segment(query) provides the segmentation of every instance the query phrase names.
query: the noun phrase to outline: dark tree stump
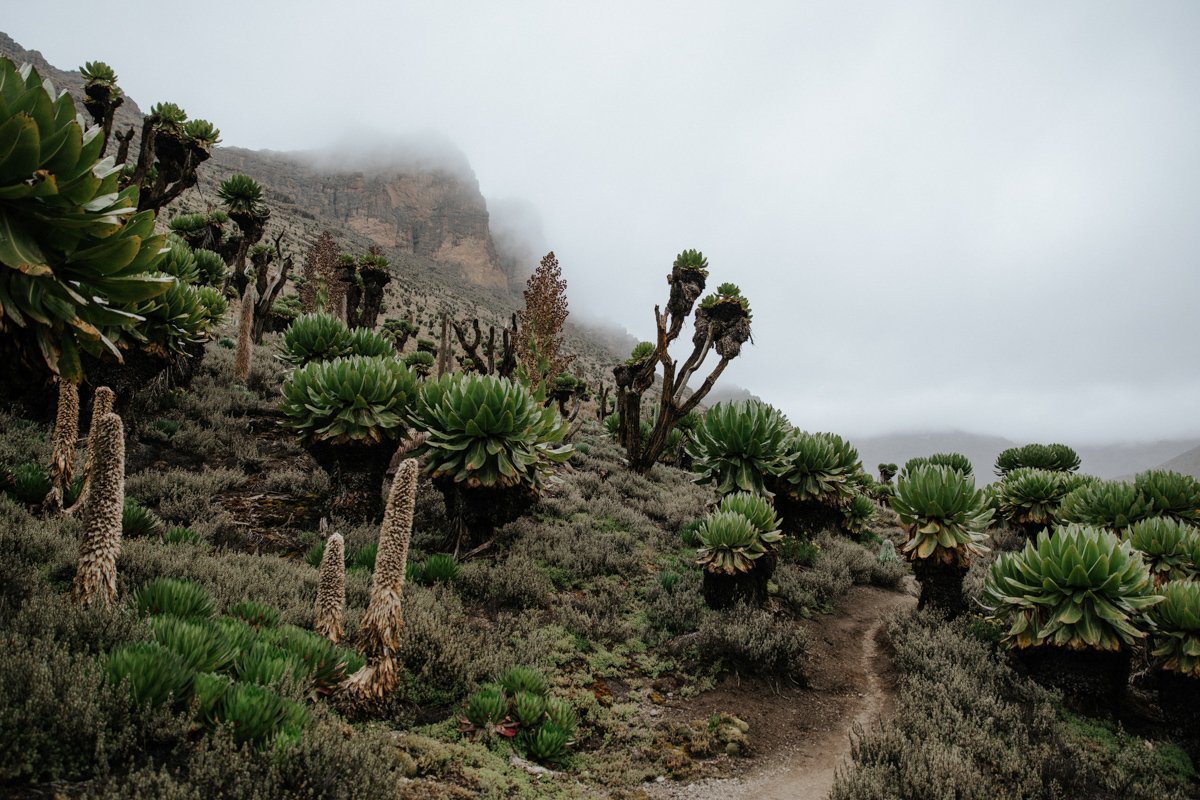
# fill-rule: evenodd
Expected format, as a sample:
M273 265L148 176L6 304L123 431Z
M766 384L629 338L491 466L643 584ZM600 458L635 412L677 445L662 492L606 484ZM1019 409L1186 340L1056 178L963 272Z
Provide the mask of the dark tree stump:
M970 566L957 563L948 564L935 562L933 558L917 558L911 560L913 572L921 587L918 605L918 610L929 608L941 612L949 619L953 619L963 614L968 610L963 591L963 580Z
M390 441L381 444L316 442L308 445L309 452L330 478L334 490L328 510L352 523L378 522L382 519L383 509L382 485L396 445Z
M706 605L715 610L731 608L739 603L746 603L759 608L765 604L768 594L768 582L774 571L776 564L776 556L772 553L766 553L754 562L753 568L747 572L730 575L723 573L715 573L707 570L703 572L702 592Z
M443 494L447 513L459 531L456 549L465 545L470 550L492 539L496 529L518 518L527 512L536 502L538 494L528 486L504 487L469 487L448 477L434 477L433 483Z
M1098 711L1110 710L1125 694L1130 673L1131 655L1128 650L1114 651L1103 651L1091 649L1074 649L1052 646L1036 646L1012 651L1034 680L1043 685L1060 690L1073 704Z

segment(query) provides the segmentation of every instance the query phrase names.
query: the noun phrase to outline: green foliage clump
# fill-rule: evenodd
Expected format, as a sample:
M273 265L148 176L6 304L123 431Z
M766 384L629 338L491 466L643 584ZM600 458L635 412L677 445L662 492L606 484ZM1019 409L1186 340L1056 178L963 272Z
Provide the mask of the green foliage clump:
M1039 444L1030 444L1020 447L1006 449L999 454L995 463L996 474L1002 477L1017 468L1031 468L1061 472L1075 472L1080 467L1081 461L1076 451L1064 444L1055 443L1047 445Z
M854 498L855 492L850 480L861 468L857 451L848 441L833 433L813 433L793 430L786 440L779 483L783 490L795 500L816 502L834 508L843 508Z
M686 451L693 459L693 471L698 474L697 482L714 484L722 495L738 491L769 495L768 481L780 468L790 427L783 414L771 406L754 399L730 403L718 403L708 410L694 430Z
M339 444L352 442L375 443L398 439L406 429L405 419L417 394L417 380L409 370L394 358L353 356L326 362L314 361L291 372L283 386L283 425L302 434L308 440Z
M242 620L256 629L273 628L280 624L281 618L279 610L267 604L253 601L244 601L231 606L227 610L227 614L231 617Z
M1128 482L1108 481L1098 481L1085 484L1068 493L1063 499L1058 512L1058 519L1065 523L1076 523L1107 528L1119 534L1131 525L1153 515L1153 505L1134 484Z
M553 408L540 406L525 387L508 379L474 374L451 374L426 384L412 415L413 426L427 435L416 453L425 457L424 473L436 478L446 478L470 488L524 486L540 491L542 476L552 463L563 463L571 457L574 449L569 445L555 447L566 434L568 426Z
M133 595L134 604L140 615L147 616L170 615L184 619L210 619L215 612L213 600L203 588L194 582L169 578L160 578L144 585Z
M366 328L356 328L350 332L348 342L349 354L358 356L371 357L391 357L395 355L395 350L391 342L377 331Z
M1000 516L1011 525L1029 528L1039 528L1050 527L1056 522L1059 506L1069 490L1068 473L1028 467L1020 467L1009 471L998 488L997 501Z
M40 464L31 462L18 465L5 475L3 487L6 493L18 501L27 505L37 505L43 501L52 488L52 484L46 467Z
M189 528L180 526L169 528L163 535L163 542L169 544L193 544L197 545L202 544L206 541L202 535Z
M155 217L149 210L137 214L138 191L134 187L119 189L120 170L111 158L100 160L104 139L99 125L84 131L69 93L55 94L32 67L18 68L6 58L0 60L0 229L0 326L5 350L76 383L82 378L81 351L96 356L118 353L117 343L125 340L142 320L132 309L174 286L174 279L155 271L166 239L154 233Z
M1044 531L1021 551L1001 554L991 565L985 582L983 602L992 618L1010 625L1004 639L1011 647L1022 648L1049 645L1073 649L1116 650L1133 645L1146 634L1139 627L1139 613L1162 599L1153 593L1150 571L1139 554L1109 531L1082 525L1064 525L1051 534Z
M1200 531L1190 525L1168 517L1155 517L1132 524L1127 531L1127 539L1132 547L1142 553L1157 584L1163 581L1193 578L1200 574Z
M994 515L983 493L975 489L973 480L946 466L926 465L898 478L895 495L890 502L903 524L910 527L910 537L903 550L913 558L957 559L960 552L979 554L985 552L982 533Z
M369 542L356 549L353 553L349 555L347 564L348 568L353 570L374 571L378 550L378 542Z
M646 361L652 357L656 351L656 346L651 342L643 341L635 345L631 352L630 356L625 363L630 366L638 365Z
M1200 481L1191 476L1175 472L1159 470L1150 470L1137 475L1134 481L1134 487L1149 501L1152 513L1173 518L1194 524L1200 521Z
M863 494L855 494L843 511L843 527L846 532L857 536L866 531L871 521L876 517L877 509L875 502L869 497Z
M303 366L313 361L329 361L348 354L350 350L350 332L342 321L336 317L323 313L312 313L299 316L291 324L284 333L280 358L288 363L298 366Z
M422 378L426 377L431 373L435 360L432 354L424 351L418 351L405 355L402 360L404 364L408 367L417 375Z
M157 535L161 531L163 526L162 522L154 512L142 506L136 499L126 497L122 511L122 536L126 538L133 538Z
M765 496L746 492L737 492L723 496L717 508L718 512L730 512L740 514L748 520L760 534L770 534L779 533L781 526L781 522L771 503Z
M767 553L768 546L779 542L783 538L778 529L764 533L747 517L735 511L716 511L705 519L696 533L699 543L697 563L711 572L729 575L750 571L754 566L754 562Z
M155 641L178 656L187 667L199 673L208 673L223 670L233 661L238 651L237 645L226 636L222 629L210 621L195 622L169 615L160 615L151 618L150 623Z
M435 554L430 556L418 567L414 571L413 578L421 583L429 585L440 583L452 583L459 575L460 567L452 555L446 554Z
M1147 614L1153 629L1153 644L1152 656L1160 669L1177 673L1200 680L1200 584L1193 581L1171 581L1162 588L1163 601L1150 608Z
M191 695L194 673L177 654L157 643L141 643L129 645L117 649L108 655L105 668L109 681L117 685L127 680L131 696L135 703L162 706L172 702L179 705L187 702Z
M290 294L278 298L272 304L270 312L273 316L293 323L303 312L299 296L295 294Z
M565 756L577 723L577 715L569 703L561 698L550 697L548 683L541 673L529 667L519 666L510 669L501 676L499 685L484 686L467 699L463 732L487 735L496 732L513 737L514 743L530 757L544 763L553 763Z

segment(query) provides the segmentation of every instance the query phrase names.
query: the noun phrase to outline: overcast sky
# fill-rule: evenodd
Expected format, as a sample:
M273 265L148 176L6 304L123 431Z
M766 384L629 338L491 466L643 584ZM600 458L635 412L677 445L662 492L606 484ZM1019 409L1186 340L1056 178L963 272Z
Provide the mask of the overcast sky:
M354 131L441 131L466 153L486 197L532 202L568 281L572 306L614 320L640 338L652 338L652 305L666 301L665 275L679 250L698 247L710 259L711 284L736 281L753 304L755 341L725 375L783 409L798 427L851 434L953 428L1012 437L1086 442L1200 435L1200 346L1196 313L1200 273L1200 2L702 2L652 3L477 2L379 3L208 2L181 6L159 1L101 8L93 2L22 3L6 9L2 28L64 69L98 58L115 66L124 90L144 107L169 98L221 128L225 144L279 150L319 148Z

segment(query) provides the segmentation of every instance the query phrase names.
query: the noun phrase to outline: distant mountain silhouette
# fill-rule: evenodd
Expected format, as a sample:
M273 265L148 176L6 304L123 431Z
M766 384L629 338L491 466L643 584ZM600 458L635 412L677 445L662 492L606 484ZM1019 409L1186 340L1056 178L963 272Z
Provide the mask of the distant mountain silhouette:
M1027 443L996 436L979 435L960 431L944 431L895 434L850 439L858 449L865 470L875 475L878 463L895 463L901 467L909 458L941 452L955 452L963 454L971 460L978 484L982 485L995 480L993 465L998 454L1005 449ZM1081 472L1109 479L1131 475L1161 465L1165 468L1200 476L1200 438L1137 443L1102 445L1078 445L1065 442L1075 448L1081 459ZM1180 463L1175 466L1164 466L1165 459L1187 450L1165 464Z

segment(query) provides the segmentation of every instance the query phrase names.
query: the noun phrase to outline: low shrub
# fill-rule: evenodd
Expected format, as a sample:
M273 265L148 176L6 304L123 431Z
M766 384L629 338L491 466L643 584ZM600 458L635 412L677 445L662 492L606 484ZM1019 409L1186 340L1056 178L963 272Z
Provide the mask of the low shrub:
M739 605L727 611L715 612L705 617L698 631L697 649L704 659L718 661L735 670L803 683L807 641L806 633L788 618L743 605Z

